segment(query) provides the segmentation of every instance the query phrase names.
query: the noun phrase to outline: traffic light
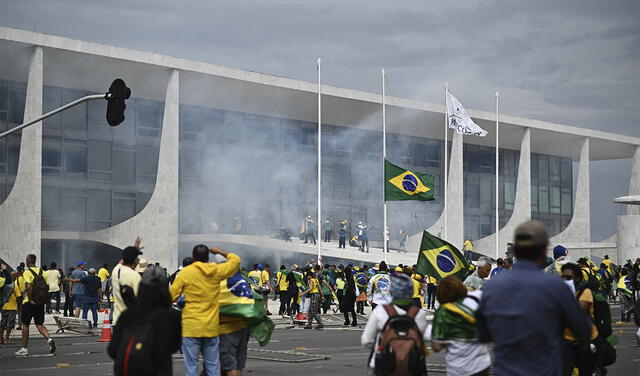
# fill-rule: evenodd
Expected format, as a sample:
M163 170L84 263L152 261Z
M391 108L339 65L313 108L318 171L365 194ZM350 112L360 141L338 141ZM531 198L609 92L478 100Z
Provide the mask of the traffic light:
M125 119L124 112L126 108L125 100L130 98L131 91L122 79L118 78L113 81L105 97L108 103L107 104L106 120L110 126L116 126L122 123Z

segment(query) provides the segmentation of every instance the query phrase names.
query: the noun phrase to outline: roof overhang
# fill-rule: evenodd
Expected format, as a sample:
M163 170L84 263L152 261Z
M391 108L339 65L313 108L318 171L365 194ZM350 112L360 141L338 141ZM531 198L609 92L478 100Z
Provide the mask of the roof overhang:
M253 72L142 51L138 51L27 31L0 27L0 79L26 80L31 47L37 44L45 48L44 84L103 93L115 77L122 77L132 89L134 97L163 101L169 70L175 68L181 71L180 103L313 122L317 121L317 87L316 83ZM572 126L515 117L500 114L500 147L519 150L524 128L531 129L531 152L578 158L582 140L587 136L590 140L590 160L629 158L640 144L640 138ZM381 131L381 94L322 85L323 98L322 115L324 123L376 131ZM438 139L444 139L444 105L387 96L387 132ZM469 110L469 115L490 134L483 138L472 136L465 137L465 143L489 146L495 146L495 113Z

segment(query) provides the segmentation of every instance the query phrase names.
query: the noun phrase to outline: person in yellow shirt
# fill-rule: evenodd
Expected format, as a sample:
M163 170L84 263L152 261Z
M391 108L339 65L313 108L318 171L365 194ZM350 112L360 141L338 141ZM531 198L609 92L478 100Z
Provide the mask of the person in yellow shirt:
M110 274L108 270L109 266L108 264L104 264L98 271L97 275L100 278L101 284L102 295L106 295L107 300L109 300L110 296L109 290L107 285ZM100 296L100 301L102 301L102 296Z
M271 273L270 265L266 264L262 270L261 268L260 281L260 285L262 288L263 303L265 311L268 316L272 314L268 309L268 303L269 299L268 298L269 294L272 290L271 282L270 279Z
M472 259L473 244L470 239L466 239L463 244L464 256L470 263Z
M25 285L25 289L26 293L23 298L21 315L22 329L22 347L14 354L17 356L28 356L29 327L32 320L33 320L39 333L44 337L48 344L50 353L54 353L56 349L55 341L51 338L47 329L44 325L45 309L45 304L37 304L31 301L30 297L37 286L35 283L37 278L42 278L47 284L47 280L43 275L43 271L39 268L35 267L36 259L36 255L30 253L26 258L26 269L23 274ZM46 286L48 295L48 283Z
M565 328L564 332L564 336L567 341L566 344L563 369L564 369L564 375L570 375L574 368L578 368L580 375L591 375L595 369L595 358L591 350L590 346L597 338L599 333L597 327L592 322L592 333L590 338L590 342L578 342L569 328ZM578 265L572 263L568 263L561 266L562 275L565 281L573 281L576 291L578 302L581 308L585 310L593 320L594 319L593 292L585 285L587 284L583 276L583 273Z
M605 255L603 261L602 259L602 263L606 265L607 270L611 276L613 273L611 265L613 264L612 260L610 260L608 255Z
M421 278L419 274L412 273L411 269L407 267L402 271L405 275L409 276L413 284L413 290L412 299L415 305L422 309L422 299L421 301L422 291Z
M4 277L0 277L0 288L6 284L9 285L14 280L14 286L12 294L9 297L8 301L0 308L2 312L0 322L0 344L10 344L9 338L14 325L15 325L18 306L17 300L21 295L20 289L15 281L18 275L15 271L8 274L6 267L3 263L2 268L2 273L4 273Z
M324 326L319 316L320 310L321 299L320 288L320 284L313 271L308 271L306 277L308 289L300 294L303 295L309 295L311 300L308 315L308 320L307 325L303 328L307 329L311 329L313 320L316 320L317 324L316 328L319 329L323 328Z
M184 294L185 305L182 311L182 351L184 355L185 376L198 376L199 356L201 352L204 359L204 367L207 375L220 375L219 344L219 304L220 282L238 272L241 260L237 255L224 251L217 247L210 248L201 244L194 247L192 253L193 263L181 270L170 289L171 299L175 301ZM223 255L228 261L221 264L209 263L209 253Z
M279 270L276 274L276 284L279 291L280 305L278 314L284 318L285 315L290 317L290 305L291 297L288 290L289 286L289 282L287 280L287 276L288 274L285 265L281 265Z
M56 302L55 313L60 313L60 306L61 298L60 293L61 275L57 268L57 264L53 261L49 270L46 270L45 274L49 287L49 300L46 306L46 312L51 314L51 300L55 299ZM43 267L44 270L44 264Z

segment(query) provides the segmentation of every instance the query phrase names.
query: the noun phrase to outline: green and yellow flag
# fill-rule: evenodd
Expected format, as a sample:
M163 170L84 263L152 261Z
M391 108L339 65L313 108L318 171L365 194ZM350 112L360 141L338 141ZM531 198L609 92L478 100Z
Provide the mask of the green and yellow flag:
M261 346L265 346L270 340L275 325L265 313L263 303L263 296L251 290L249 281L239 272L229 278L221 281L219 300L221 321L235 321L232 319L244 320L249 328L251 337L255 338Z
M413 200L426 201L433 200L434 178L432 175L424 174L419 174L399 167L385 160L385 167L384 171L385 179L385 201L404 200Z
M433 235L424 230L417 263L417 273L431 276L439 280L449 276L455 276L461 280L465 278L468 270L469 264L458 249L449 243Z

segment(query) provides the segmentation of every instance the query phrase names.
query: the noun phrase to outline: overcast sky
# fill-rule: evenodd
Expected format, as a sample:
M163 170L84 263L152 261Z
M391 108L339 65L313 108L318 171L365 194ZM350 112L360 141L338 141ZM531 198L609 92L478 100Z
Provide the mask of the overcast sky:
M501 109L504 113L636 136L640 133L640 0L547 0L525 1L502 0L446 1L309 0L305 1L282 0L217 2L210 0L173 1L157 0L118 1L50 0L0 0L0 25L13 27L188 58L239 68L312 81L315 77L315 58L323 57L323 82L333 85L378 92L380 68L387 69L389 95L441 103L443 82L447 82L466 107L493 112L495 90L501 92ZM613 197L627 194L630 161L617 161L592 164L592 212L594 241L615 232L615 216L621 208L611 203Z

